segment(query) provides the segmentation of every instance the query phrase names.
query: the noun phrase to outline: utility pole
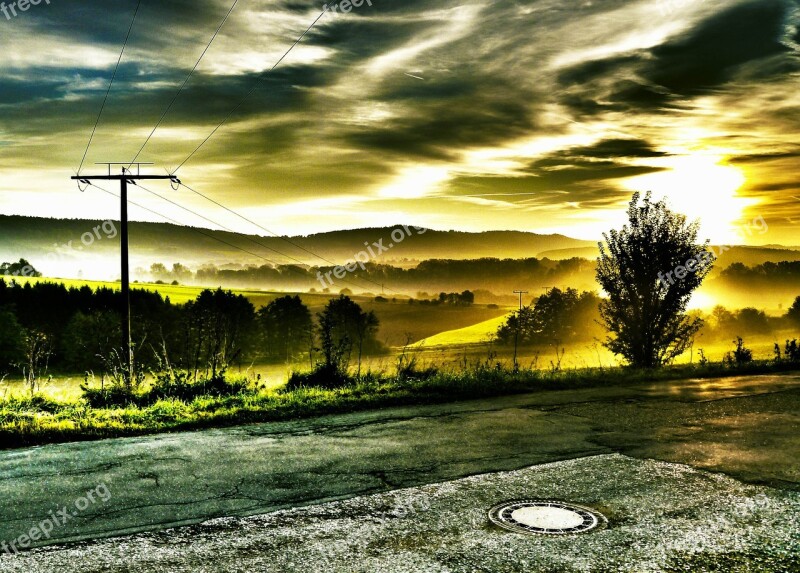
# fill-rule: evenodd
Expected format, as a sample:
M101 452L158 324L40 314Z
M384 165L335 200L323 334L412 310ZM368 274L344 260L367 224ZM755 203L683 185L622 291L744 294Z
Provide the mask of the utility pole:
M514 294L519 294L519 310L522 310L523 305L522 302L522 297L524 294L528 294L529 291L514 290Z
M122 354L126 367L124 374L126 383L130 384L133 378L133 371L134 363L131 344L130 295L128 240L128 202L127 198L128 184L136 185L136 180L168 180L173 184L180 184L180 180L175 175L140 175L140 165L152 165L152 163L143 163L114 162L110 163L99 163L95 165L107 165L108 171L106 175L78 175L70 178L88 186L92 180L120 181L120 219L121 227L120 234L121 286L122 304L120 310L122 329ZM111 173L112 165L121 166L121 174L115 175ZM129 170L132 165L136 165L137 171L135 175Z
M518 343L520 324L522 317L521 311L523 307L522 298L523 294L528 294L528 291L516 290L515 289L514 293L519 295L519 312L517 318L515 332L514 346L513 365L515 373L518 369L517 358Z

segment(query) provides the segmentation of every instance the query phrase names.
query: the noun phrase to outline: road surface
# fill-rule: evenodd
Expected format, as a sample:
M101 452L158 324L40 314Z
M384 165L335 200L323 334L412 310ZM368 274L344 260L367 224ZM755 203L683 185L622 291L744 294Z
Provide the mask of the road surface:
M216 517L254 515L501 471L516 470L543 463L607 454L673 462L728 475L740 481L795 492L800 490L800 376L782 375L644 384L638 386L554 391L445 405L400 408L298 421L186 433L57 445L0 452L0 540L17 541L37 524L67 510L46 537L29 543L31 547L197 524ZM109 495L95 495L89 504L86 493L100 490Z

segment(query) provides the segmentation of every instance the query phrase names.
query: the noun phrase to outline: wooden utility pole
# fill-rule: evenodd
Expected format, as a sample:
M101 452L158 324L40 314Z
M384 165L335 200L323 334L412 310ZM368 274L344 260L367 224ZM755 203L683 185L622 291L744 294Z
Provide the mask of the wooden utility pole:
M523 307L522 298L523 294L528 294L528 291L516 290L515 289L514 293L519 295L519 312L517 318L515 331L514 348L513 363L514 371L517 371L518 367L517 360L518 340L519 336L520 324L522 317L521 311Z
M152 163L110 163L97 163L97 165L108 165L108 172L104 175L78 175L70 178L88 186L92 180L120 181L120 220L121 286L122 304L120 308L122 331L122 356L127 368L124 374L126 383L130 384L133 379L134 362L131 343L130 294L128 237L128 202L127 198L128 184L136 185L136 180L168 180L174 184L180 184L180 180L175 175L140 175L140 165L152 165ZM117 175L112 175L111 170L113 165L121 166L121 173ZM135 175L129 170L134 164L138 170Z

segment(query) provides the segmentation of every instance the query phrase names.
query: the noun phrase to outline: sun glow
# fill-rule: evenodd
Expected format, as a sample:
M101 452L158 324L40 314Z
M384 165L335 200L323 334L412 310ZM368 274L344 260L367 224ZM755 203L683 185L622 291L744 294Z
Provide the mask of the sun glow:
M743 210L756 201L737 196L737 191L746 181L745 175L739 168L725 164L723 156L715 155L696 154L663 159L662 164L667 170L630 178L624 183L627 188L638 191L652 191L654 199L666 198L669 207L685 215L691 220L700 219L700 240L707 238L715 244L735 244L741 242L742 238L738 232L736 223L743 218Z

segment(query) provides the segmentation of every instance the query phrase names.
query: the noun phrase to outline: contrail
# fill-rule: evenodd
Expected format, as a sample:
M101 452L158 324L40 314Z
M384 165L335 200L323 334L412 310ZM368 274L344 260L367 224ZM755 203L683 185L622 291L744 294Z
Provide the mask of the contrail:
M405 75L406 75L413 78L425 81L425 78L408 73L405 73Z

